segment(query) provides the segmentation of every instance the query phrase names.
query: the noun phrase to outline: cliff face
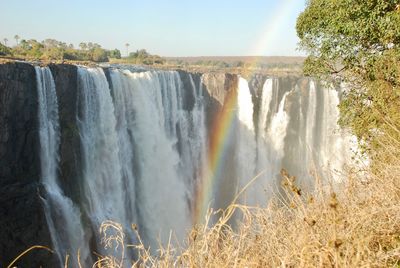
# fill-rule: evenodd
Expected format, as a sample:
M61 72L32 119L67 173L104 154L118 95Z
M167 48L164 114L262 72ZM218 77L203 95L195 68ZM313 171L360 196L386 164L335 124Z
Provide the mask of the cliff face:
M60 64L58 65L50 65L50 67L55 83L59 109L60 131L61 135L60 140L60 152L59 172L58 176L60 184L66 195L70 197L75 203L79 203L80 195L80 189L76 187L82 176L81 171L81 150L80 139L76 122L79 111L78 102L78 91L77 68L75 65Z
M66 241L77 233L84 233L85 245L79 239L70 247L62 248L72 259L81 244L88 251L99 249L96 232L102 219L126 218L126 226L137 220L139 229L155 222L154 218L149 216L163 214L164 203L186 203L169 220L158 220L156 225L170 220L172 227L177 221L177 216L193 213L194 199L198 179L202 179L202 163L210 160L213 149L217 150L219 138L224 138L224 158L218 159L221 172L214 178L215 208L223 208L230 204L237 190L246 178L253 176L253 170L268 170L268 174L258 180L263 182L250 189L248 198L259 204L267 197L265 190L279 180L279 171L281 167L300 178L301 188L314 185L308 172L310 163L325 167L331 164L339 171L348 158L343 148L348 145L342 132L336 132L339 96L337 90L325 90L311 79L293 76L269 78L263 75L254 75L244 83L238 75L218 73L190 73L186 72L147 74L137 80L124 79L125 71L115 76L111 68L103 68L106 78L97 70L78 70L78 66L62 64L48 65L54 80L57 98L52 90L51 100L58 103L60 144L58 150L59 161L57 169L58 187L43 187L41 173L39 123L39 102L35 68L28 63L14 63L0 64L0 267L6 266L19 254L33 245L40 245L53 248L44 208L45 203L52 208L51 217L58 220L57 230L69 229L56 239ZM43 250L35 250L22 258L17 267L60 267L56 255ZM126 195L105 208L109 211L122 210L121 214L102 214L101 220L90 222L93 216L87 207L90 191L83 197L84 186L98 195L90 200L101 203L99 211L114 198L105 198L105 194L111 192L112 197ZM79 213L61 212L64 207L51 205L43 199L51 200L54 188L62 195L70 199ZM149 160L142 170L156 168L171 155L173 159L164 166L172 169L171 174L151 173L141 176L140 161ZM163 195L166 187L172 185L170 195L156 203L147 202L148 208L137 209L148 201ZM163 178L181 178L175 172L187 172L182 176L187 184L178 186ZM83 140L82 127L86 123L95 134L101 133L101 137L85 133L88 138ZM78 224L79 229L65 227L69 214ZM93 190L87 182L99 177L104 179ZM155 181L144 187L149 178L161 178L165 184ZM185 197L170 202L170 197L182 192ZM169 130L161 138L147 134L162 134L166 124ZM138 144L153 139L158 141L142 147ZM226 134L224 129L227 118L231 121ZM152 93L153 89L162 91L162 97ZM86 165L93 153L93 165ZM155 230L146 230L151 238ZM94 117L84 122L86 114ZM120 186L111 191L117 180ZM127 182L142 183L133 187ZM47 79L51 81L50 73L46 69ZM160 213L154 213L154 208L161 208ZM235 107L235 99L239 95L240 100ZM93 149L86 146L93 141ZM157 148L167 143L168 148ZM98 173L89 173L94 170L103 170ZM146 195L135 197L147 191Z
M238 88L238 75L219 73L207 73L202 76L202 82L201 80L206 106L206 125L209 131L213 131L212 127L217 116L216 115L220 113L227 97L227 93Z
M0 205L0 266L4 267L15 257L20 253L33 245L41 245L50 246L50 240L41 200L39 145L38 124L38 102L35 71L33 66L25 63L9 63L0 65ZM29 260L20 262L23 267L36 267L43 263L51 263L51 258L48 253L41 251L35 251L30 255Z
M0 205L0 267L6 266L20 253L33 245L41 245L52 248L51 240L46 221L42 200L46 195L44 188L41 183L40 147L38 113L38 102L35 67L27 63L14 63L0 64ZM79 204L82 197L77 186L82 177L81 170L81 146L76 119L80 113L78 87L77 66L62 64L48 65L54 78L59 107L60 131L60 160L58 172L59 181L63 190L75 203ZM184 89L184 109L190 111L194 106L194 91L201 86L206 104L206 113L208 129L212 131L211 127L216 114L222 109L227 92L237 88L238 80L237 75L221 74L192 74L182 71L178 71ZM58 266L56 256L42 250L34 250L17 264L23 267L38 267L43 264L46 268ZM105 69L105 73L109 81L109 71Z

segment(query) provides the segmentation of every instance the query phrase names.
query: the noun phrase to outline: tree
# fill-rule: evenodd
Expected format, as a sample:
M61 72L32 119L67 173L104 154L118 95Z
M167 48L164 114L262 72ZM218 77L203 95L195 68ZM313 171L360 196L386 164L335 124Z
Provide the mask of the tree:
M27 40L23 39L22 39L20 43L20 46L22 50L26 51L31 49L31 47Z
M92 58L91 59L96 62L104 62L108 61L107 52L103 49L99 47L95 47L93 50L92 54Z
M305 11L298 18L296 27L298 36L301 40L300 44L302 48L309 52L310 56L307 63L306 70L313 74L336 74L342 71L347 70L362 72L369 60L376 57L384 51L388 50L400 42L400 14L397 8L398 0L369 0L363 1L341 0L310 0Z
M18 47L18 40L20 39L19 35L15 35L14 38L16 40L16 44Z
M129 54L128 51L129 53L128 49L130 45L131 44L127 43L125 44L126 48L126 54L128 58Z
M10 48L0 43L0 55L3 56L12 55L11 50Z
M298 17L296 28L300 41L300 46L309 53L304 65L304 73L326 80L334 78L347 82L349 89L345 91L340 107L341 111L340 123L344 126L350 127L359 138L371 144L383 133L389 131L386 122L391 121L396 127L400 127L400 66L400 12L398 0L366 0L362 1L344 0L308 0L305 11Z
M116 49L112 50L109 51L109 56L110 58L121 59L121 54L120 50Z
M64 52L65 52L63 48L53 47L49 47L45 48L45 49L42 57L46 60L63 60L64 58Z
M28 56L29 56L36 59L41 58L43 54L43 50L44 46L36 40L32 39L31 39L27 41L29 47Z
M87 44L83 42L82 41L79 45L79 46L82 50L86 50L87 48Z
M44 47L48 48L52 48L61 47L61 42L58 41L54 39L46 39L41 43L45 46Z
M6 38L4 38L3 41L4 41L4 45L7 46L8 39Z

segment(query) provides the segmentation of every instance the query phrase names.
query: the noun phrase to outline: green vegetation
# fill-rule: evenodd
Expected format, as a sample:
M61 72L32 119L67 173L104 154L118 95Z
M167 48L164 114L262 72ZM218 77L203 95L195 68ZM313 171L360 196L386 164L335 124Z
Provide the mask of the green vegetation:
M153 55L149 53L144 49L141 49L134 52L129 53L129 56L123 59L119 60L114 60L111 62L116 63L139 64L150 65L161 65L165 64L165 59L157 55ZM129 44L126 44L127 49L127 53L128 51Z
M82 61L105 62L109 61L110 58L121 58L119 50L109 50L103 49L99 44L88 42L90 43L82 43L79 45L80 49L76 49L72 44L67 45L66 43L51 39L47 39L41 42L33 39L28 40L22 39L17 35L13 38L16 40L17 45L13 47L8 47L6 46L8 39L4 39L4 45L0 45L0 55L4 56L27 59L28 60L69 60Z
M368 151L372 164L362 172L354 171L333 187L320 184L327 178L316 178L316 190L311 193L303 193L296 184L296 178L282 171L282 191L284 198L273 198L267 207L252 207L233 204L220 213L221 217L213 224L196 225L183 243L175 243L183 247L175 247L171 244L159 250L157 256L152 255L139 237L136 224L131 227L138 236L138 244L125 246L122 225L106 221L99 230L105 235L102 241L113 243L115 250L111 256L99 256L93 267L121 267L127 250L137 249L138 260L132 263L132 267L323 267L400 267L400 88L400 2L396 0L309 0L305 10L297 20L297 30L302 46L310 55L305 62L304 74L315 76L327 82L345 82L347 89L341 103L341 124L354 132ZM234 228L227 223L238 210L243 217ZM206 220L207 224L214 213L210 212ZM68 267L67 256L64 267ZM107 237L107 231L114 235Z
M297 33L301 40L301 47L309 52L310 56L306 59L304 69L305 74L319 77L325 80L335 78L346 83L349 88L345 93L341 106L341 118L340 122L343 126L350 127L355 134L363 141L367 149L375 148L378 144L381 136L386 134L396 138L399 134L400 118L400 6L399 0L367 0L363 1L341 0L310 0L305 11L299 17L297 23Z
M0 44L0 56L12 55L11 54L11 49L8 47L2 44Z
M171 58L167 59L166 63L167 65L183 67L195 67L213 70L225 70L231 72L233 69L252 70L301 70L303 63L303 61L296 58L286 57L192 57L194 58L189 57L187 58Z
M47 61L56 60L84 61L101 62L127 63L146 64L162 64L166 61L158 55L152 55L143 49L129 55L129 57L122 59L121 53L118 49L110 50L104 49L99 44L90 42L86 43L83 42L79 44L79 48L75 48L72 44L68 44L52 39L47 39L41 42L33 39L28 40L22 39L17 35L14 36L17 46L12 47L7 46L8 39L4 37L3 42L5 44L0 44L0 56L16 58L20 58L28 60L43 60Z

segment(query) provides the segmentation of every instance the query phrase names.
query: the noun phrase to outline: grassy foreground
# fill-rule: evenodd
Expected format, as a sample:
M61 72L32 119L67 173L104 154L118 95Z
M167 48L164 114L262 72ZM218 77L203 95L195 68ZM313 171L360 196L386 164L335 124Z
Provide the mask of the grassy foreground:
M182 247L178 248L171 244L159 250L157 256L152 255L148 249L141 242L137 245L129 245L124 242L124 231L118 223L107 221L103 223L99 231L102 236L103 245L110 252L110 256L92 255L97 260L92 267L97 268L113 268L126 267L122 262L127 251L136 250L139 254L139 260L131 262L130 267L400 267L400 140L392 137L382 138L379 154L373 155L374 161L368 171L360 172L352 171L343 184L334 187L322 186L317 182L315 193L303 193L296 185L296 179L282 170L282 187L286 194L284 199L272 199L266 208L256 208L233 204L222 213L222 217L213 226L199 225L194 227ZM227 224L232 215L239 210L244 219L234 230ZM41 246L34 246L24 252L6 268L10 267L31 250L46 250L52 253L51 249ZM69 256L65 256L65 267L73 267L69 262ZM138 234L137 227L132 224L132 230Z
M282 171L282 186L287 198L272 200L266 208L256 208L233 204L224 212L218 222L211 226L195 226L180 249L171 244L159 250L157 256L152 255L141 242L137 245L128 245L124 243L124 231L118 223L108 221L103 223L99 231L103 237L102 241L110 256L92 255L98 261L91 267L100 268L126 267L122 264L126 252L135 249L139 254L139 260L131 263L130 267L400 267L400 140L388 137L383 138L379 154L374 155L374 163L367 172L351 172L342 185L331 187L317 185L314 195L303 193L296 185L296 179ZM243 217L243 221L234 230L226 223L237 210ZM40 245L23 252L18 258L22 258L30 250L38 250ZM65 257L65 267L73 267L69 263L69 256ZM132 228L137 234L137 227L132 224Z
M139 252L141 258L131 267L400 267L400 140L389 140L381 143L383 150L376 156L372 171L362 172L352 172L344 184L334 188L318 186L314 194L303 194L296 186L296 179L282 171L282 185L287 195L286 201L272 200L267 208L255 208L232 204L216 224L210 227L197 225L191 232L184 248L175 248L170 245L160 250L157 257L152 256L143 245L123 245L123 231L117 223L105 222L100 230L104 237L104 244L112 248L119 245L112 256L100 257L93 267L123 267L121 260L125 251L134 246ZM226 223L236 210L242 211L243 222L234 230ZM137 227L131 226L135 232Z

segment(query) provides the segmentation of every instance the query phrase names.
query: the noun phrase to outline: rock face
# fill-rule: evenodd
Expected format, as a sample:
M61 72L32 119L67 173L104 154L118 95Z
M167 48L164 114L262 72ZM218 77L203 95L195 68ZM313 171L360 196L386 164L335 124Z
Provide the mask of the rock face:
M82 176L81 172L81 146L76 119L79 112L78 101L78 90L77 67L73 65L63 64L57 65L50 65L50 67L56 87L56 91L59 107L60 131L61 135L60 140L60 155L59 172L58 176L61 187L66 195L70 197L74 202L79 204L80 194L80 189L76 187Z
M184 100L183 105L183 109L187 111L192 111L195 105L195 91L199 84L200 85L201 74L198 73L189 75L189 73L182 71L179 70L178 72L184 88L184 94L183 98Z
M47 196L41 183L40 148L38 113L38 101L35 68L30 63L14 63L0 64L0 214L0 267L6 266L23 251L34 245L40 245L52 248L51 240L43 207L42 199ZM59 181L65 194L71 198L74 202L79 204L82 197L78 186L82 177L81 170L81 147L76 118L80 114L79 101L77 67L73 65L61 64L50 64L50 68L55 82L59 107L60 129L60 146ZM185 89L184 102L184 109L189 111L193 109L195 103L194 98L195 90L201 85L206 104L207 121L208 129L212 131L211 127L216 114L221 111L228 91L237 89L238 79L237 75L221 74L189 74L184 71L178 71L182 84ZM54 267L58 266L56 257L45 250L33 250L16 264L21 267ZM109 71L105 69L105 74L109 79Z
M0 66L0 205L0 266L4 267L20 253L34 245L43 245L51 248L51 244L41 200L40 171L38 121L38 102L35 71L33 66L25 63L7 63ZM52 257L47 251L37 250L29 254L29 258L22 258L18 264L22 267L38 267L39 265L52 263Z
M238 178L239 163L244 161L235 159L240 149L256 147L250 152L244 149L244 156L260 156L262 150L269 157L261 158L257 167L264 165L274 171L275 167L283 166L291 174L302 174L308 181L307 161L320 158L329 154L338 136L326 137L335 129L337 93L319 90L320 86L312 84L309 79L292 76L275 78L265 83L268 77L261 75L254 75L247 79L251 93L253 109L250 115L250 96L246 93L244 100L245 122L235 117L230 123L234 126L248 126L252 116L255 129L232 131L226 139L234 141L224 145L226 158L222 164L223 174L217 178L217 188L216 208L225 207L230 204L240 182ZM29 63L14 63L0 64L0 267L6 267L19 254L34 245L40 245L53 248L42 200L48 196L41 182L39 123L38 114L39 103L35 68ZM82 193L83 170L82 163L84 154L77 119L83 117L83 104L78 106L84 96L82 82L78 77L78 66L62 64L49 65L54 79L59 110L60 139L58 177L63 193L81 208L85 206ZM201 137L205 137L208 130L208 137L201 140L201 148L207 147L204 143L209 142L209 150L217 148L218 132L229 112L240 112L236 100L244 88L238 75L220 73L190 74L184 71L178 71L182 88L179 92L184 116L195 109L200 101L204 101L205 118L207 130L201 129ZM20 260L15 266L22 267L56 267L60 265L56 257L45 250L34 250ZM84 223L85 232L92 250L96 247L96 237L90 235L98 230L87 226L89 222L88 212L76 217ZM177 150L181 155L188 135L195 128L190 126L190 131L177 133ZM109 68L103 68L111 90L113 86ZM198 122L204 118L202 114L184 122ZM264 82L269 95L264 95L269 102L262 102ZM106 142L107 136L95 145L101 148ZM136 173L140 164L133 163L133 169ZM131 202L128 209L141 204ZM133 130L127 128L127 135L132 135ZM98 125L107 120L95 120ZM101 155L107 155L110 150L104 150ZM279 144L277 149L268 143ZM103 109L110 112L110 105ZM330 158L319 163L326 164ZM156 149L148 154L152 157ZM106 82L102 88L106 92ZM128 105L138 105L129 101ZM144 71L133 68L132 71ZM201 158L197 154L192 158ZM244 141L241 146L238 140ZM261 115L264 119L258 120ZM187 199L189 206L191 200Z
M216 115L220 113L225 102L226 97L228 92L232 90L237 90L238 86L238 75L219 73L208 73L202 75L202 82L203 92L205 100L206 106L206 124L209 131L213 131L212 127L216 118Z

